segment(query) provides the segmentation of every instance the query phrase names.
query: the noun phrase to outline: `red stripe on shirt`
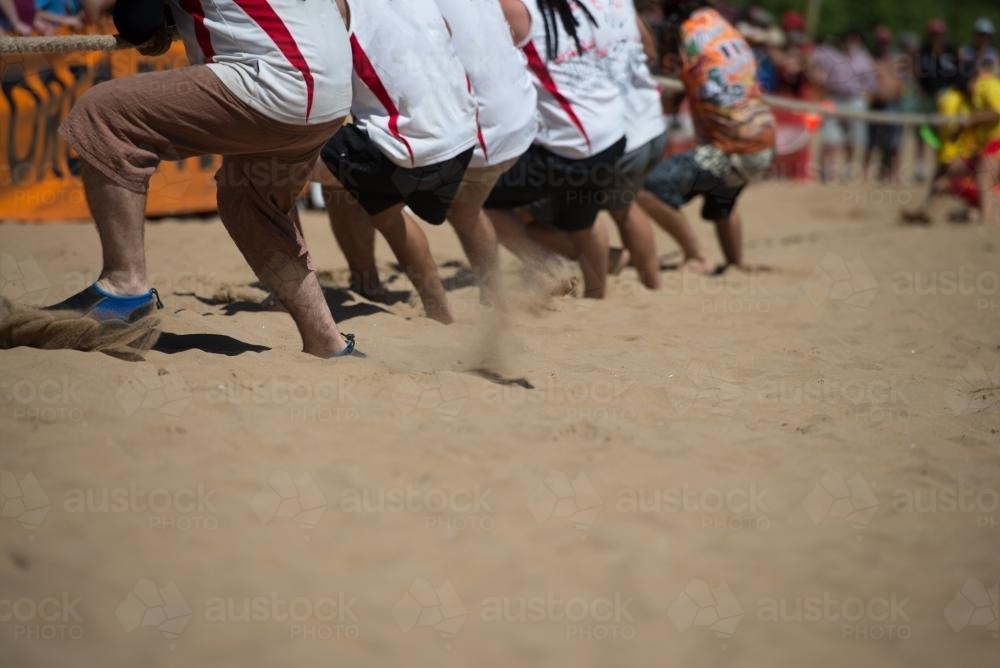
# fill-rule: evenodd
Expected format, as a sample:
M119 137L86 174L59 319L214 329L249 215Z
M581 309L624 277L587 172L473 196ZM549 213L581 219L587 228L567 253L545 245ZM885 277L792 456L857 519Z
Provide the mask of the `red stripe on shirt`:
M236 4L259 25L264 32L270 37L287 60L302 74L306 87L307 96L306 119L310 118L314 95L314 79L308 64L299 47L285 24L267 0L235 0Z
M389 130L395 138L404 144L411 159L411 163L415 165L415 158L410 144L400 132L398 128L400 113L385 87L374 67L354 33L350 37L353 64L355 73L377 98L389 114Z
M191 16L194 24L194 30L196 39L205 59L205 62L211 62L214 57L214 49L211 42L210 34L205 24L205 15L200 0L180 0L181 8Z
M475 118L477 129L477 138L480 146L483 152L485 162L488 164L489 160L488 151L480 123L480 117L478 101L475 100L472 83L468 75L466 75L467 85L467 90L474 99L476 103L476 111Z
M561 92L552 77L540 55L532 42L523 47L529 66L546 91L548 91L564 110L573 124L577 127L590 147L591 143L585 128L573 108L572 104Z

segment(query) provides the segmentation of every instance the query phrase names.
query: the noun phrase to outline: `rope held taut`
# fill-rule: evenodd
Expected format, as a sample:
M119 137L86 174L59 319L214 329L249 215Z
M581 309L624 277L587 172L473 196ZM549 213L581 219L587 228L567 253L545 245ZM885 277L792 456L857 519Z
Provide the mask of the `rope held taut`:
M59 35L35 37L3 37L0 41L0 54L25 54L111 51L138 48L117 35ZM928 125L933 126L964 124L960 118L938 114L904 113L840 110L818 104L787 98L765 95L764 101L774 108L829 117L878 123L912 126ZM666 90L679 92L684 90L682 82L675 79L658 77L657 82Z
M57 54L75 52L89 52L112 51L139 48L118 35L56 35L54 36L4 37L0 40L0 55L9 54Z
M960 117L938 114L849 110L837 109L835 107L788 98L764 94L763 99L765 103L774 108L848 120L855 120L881 124L915 126L927 125L932 126L957 125L967 125L968 121ZM663 77L656 77L656 81L664 90L672 92L681 92L685 90L682 81Z

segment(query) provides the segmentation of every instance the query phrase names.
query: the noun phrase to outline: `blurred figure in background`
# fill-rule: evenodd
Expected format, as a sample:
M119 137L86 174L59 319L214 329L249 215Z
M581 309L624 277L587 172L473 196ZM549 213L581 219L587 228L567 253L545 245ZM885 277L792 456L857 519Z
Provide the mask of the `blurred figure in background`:
M35 9L33 0L0 0L0 34L10 33L21 36L28 36L33 32L32 24L34 20Z
M936 99L937 95L948 88L959 71L959 60L957 51L948 41L948 29L944 22L936 18L930 20L927 25L924 42L919 54L919 59L917 69L917 76L923 89L931 99Z
M978 208L979 202L974 180L977 155L979 148L975 132L972 128L959 122L959 118L972 116L971 78L959 76L953 80L953 85L941 92L937 101L937 113L955 118L957 122L933 128L926 126L918 128L918 140L921 145L937 149L937 167L928 194L918 207L902 210L903 222L926 224L932 223L931 204L945 197L953 196L963 201L966 205L956 219L966 220L970 209Z
M1000 78L987 65L980 64L976 73L971 76L965 70L954 77L950 88L942 92L938 98L939 109L942 113L966 120L969 124L957 123L939 128L936 133L925 128L925 137L939 148L939 163L937 175L926 200L915 210L903 212L904 222L927 223L931 221L929 207L932 201L949 193L964 200L971 210L977 213L976 220L981 223L996 222L998 187L1000 183ZM961 216L958 220L972 220L971 216Z
M906 113L929 113L934 111L935 101L927 96L918 81L917 73L920 56L921 44L920 36L912 32L902 32L899 37L900 52L894 69L903 82L903 93L901 99L901 110ZM928 172L928 157L929 146L921 139L920 128L915 126L912 137L915 141L915 155L914 180L918 182L926 181Z
M971 45L962 48L961 54L962 60L974 63L977 68L985 65L992 65L995 72L998 61L998 52L993 43L995 36L995 26L989 18L981 17L974 22L973 29L973 40Z
M784 47L776 50L775 60L778 78L777 94L798 99L812 99L813 91L806 73L806 64L815 47L806 31L805 21L799 13L790 10L782 18L781 24L785 37Z
M896 112L901 111L904 82L898 70L897 54L893 47L893 36L889 27L879 26L874 33L872 54L876 67L876 79L872 94L870 107L873 111ZM866 169L870 168L877 152L880 169L879 178L887 178L890 183L895 183L897 178L899 152L903 134L903 128L900 124L884 123L871 123L869 127L869 139L865 159Z
M979 223L996 223L997 197L996 187L1000 184L1000 78L995 71L995 63L985 60L979 61L977 74L972 84L972 124L977 136L977 143L982 146L976 171L976 187L980 195L979 210Z
M784 42L785 38L781 30L777 25L773 15L763 7L757 6L752 6L747 10L745 18L736 25L736 29L741 33L751 48L757 64L757 79L763 94L772 94L776 92L779 86L779 79L776 61L776 56Z
M83 10L79 0L35 0L36 13L34 23L35 32L45 35L53 34L59 28L64 27L76 31L82 30L84 22Z
M959 73L958 51L948 43L948 28L942 20L935 18L929 21L926 28L923 44L919 52L915 70L915 77L926 99L926 111L932 111L936 108L938 95L951 86L954 79ZM928 169L926 163L921 161L916 164L915 176L918 181L926 180Z
M831 102L841 111L867 111L876 79L876 65L864 44L859 31L852 29L843 33L840 40L828 40L816 48L813 56L809 61L807 75L822 97ZM821 133L820 166L820 180L825 183L832 180L834 167L839 155L843 153L845 170L849 169L859 161L867 144L867 126L864 121L829 117L823 121Z

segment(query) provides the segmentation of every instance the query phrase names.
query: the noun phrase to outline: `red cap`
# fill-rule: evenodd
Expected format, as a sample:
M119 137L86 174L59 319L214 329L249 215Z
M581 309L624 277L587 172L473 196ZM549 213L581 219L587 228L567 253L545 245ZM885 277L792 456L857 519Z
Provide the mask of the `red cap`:
M790 31L795 30L801 31L805 29L805 22L802 16L798 13L794 11L788 11L783 15L781 24L783 29Z
M928 33L940 35L947 32L947 26L940 18L933 18L928 23L926 29Z
M874 41L881 44L891 44L893 40L892 30L885 26L878 26L874 32Z

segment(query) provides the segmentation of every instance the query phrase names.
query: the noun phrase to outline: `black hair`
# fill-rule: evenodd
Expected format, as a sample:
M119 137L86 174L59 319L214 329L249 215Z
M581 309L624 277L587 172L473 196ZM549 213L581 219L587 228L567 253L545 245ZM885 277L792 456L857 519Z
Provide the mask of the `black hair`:
M585 15L592 25L597 26L597 21L589 10L584 4L570 0L537 0L537 4L543 18L546 36L546 49L548 58L552 60L557 57L559 48L557 19L572 38L579 53L584 51L577 32L580 22L573 13L570 1L574 3Z
M668 20L672 19L679 22L686 20L691 14L700 9L711 6L708 0L661 0L661 8L664 15Z
M662 52L664 56L678 52L680 48L679 30L682 24L697 10L711 6L707 0L661 0L661 7L664 17L662 28Z

